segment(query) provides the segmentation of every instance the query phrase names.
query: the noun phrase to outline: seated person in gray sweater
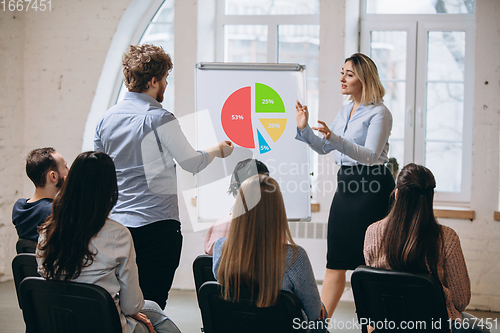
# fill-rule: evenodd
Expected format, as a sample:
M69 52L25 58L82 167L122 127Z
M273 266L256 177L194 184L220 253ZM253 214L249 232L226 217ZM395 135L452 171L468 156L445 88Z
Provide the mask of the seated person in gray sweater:
M59 191L68 173L67 162L60 153L56 152L54 148L48 147L33 149L26 157L26 173L35 186L35 193L30 199L19 199L14 205L12 215L12 221L16 228L19 238L31 240L36 242L38 239L38 233L37 229L46 219L52 212L52 202Z
M326 332L325 312L319 293L309 259L304 249L295 244L290 234L284 203L278 183L271 177L264 175L257 175L249 178L242 183L236 198L236 202L233 208L232 221L227 238L221 238L215 243L213 251L213 273L221 285L224 299L231 300L239 297L240 288L255 286L258 291L257 300L257 307L268 307L276 304L280 290L286 290L296 295L302 305L303 317L294 319L293 326L311 329L312 332Z

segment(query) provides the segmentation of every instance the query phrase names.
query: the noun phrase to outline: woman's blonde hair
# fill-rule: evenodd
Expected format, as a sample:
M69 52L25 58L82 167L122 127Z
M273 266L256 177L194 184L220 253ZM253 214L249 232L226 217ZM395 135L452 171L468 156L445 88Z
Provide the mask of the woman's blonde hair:
M271 177L264 175L256 175L243 182L238 192L233 211L233 217L228 236L223 247L218 273L218 281L222 284L223 297L227 300L239 300L241 288L250 288L252 296L257 293L257 307L268 307L276 304L278 295L281 288L285 267L288 244L292 245L294 255L292 262L296 259L299 250L293 241L290 233L282 195L277 182Z
M383 101L383 98L385 94L385 90L379 78L377 67L371 58L361 53L356 53L345 60L345 63L351 61L353 66L353 70L360 81L362 85L362 89L361 104L372 104L376 105ZM353 100L352 95L349 100Z

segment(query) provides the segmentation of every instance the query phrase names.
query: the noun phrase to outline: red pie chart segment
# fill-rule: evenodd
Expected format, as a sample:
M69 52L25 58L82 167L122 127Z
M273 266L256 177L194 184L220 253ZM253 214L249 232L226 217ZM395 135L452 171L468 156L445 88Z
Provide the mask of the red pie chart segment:
M242 147L249 148L255 148L252 126L251 113L251 87L249 86L237 90L228 97L223 106L221 114L221 121L224 131L230 140Z

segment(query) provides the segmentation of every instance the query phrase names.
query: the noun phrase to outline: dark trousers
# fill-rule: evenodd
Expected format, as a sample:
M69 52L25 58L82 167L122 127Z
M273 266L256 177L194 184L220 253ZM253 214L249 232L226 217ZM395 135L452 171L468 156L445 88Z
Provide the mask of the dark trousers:
M179 222L174 220L163 220L142 227L134 228L129 228L133 238L136 254L136 258L139 274L139 282L145 299L155 301L163 310L166 306L167 297L172 284L175 272L179 264L182 245L182 236Z

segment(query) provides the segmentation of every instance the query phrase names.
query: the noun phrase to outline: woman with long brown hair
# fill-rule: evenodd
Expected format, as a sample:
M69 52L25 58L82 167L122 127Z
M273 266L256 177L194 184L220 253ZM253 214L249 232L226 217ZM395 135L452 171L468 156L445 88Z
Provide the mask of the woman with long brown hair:
M108 218L109 213L119 197L114 163L108 155L100 152L85 152L78 155L70 169L60 192L53 202L52 213L41 227L37 251L38 271L44 277L49 279L80 282L99 285L108 291L115 301L124 333L180 332L173 322L167 317L155 302L144 300L139 284L134 245L129 230L122 225Z
M398 175L395 192L395 202L390 213L385 219L373 224L367 229L364 246L364 254L367 265L375 267L407 271L417 273L429 273L439 279L443 287L448 313L453 332L473 331L490 332L487 328L478 326L480 320L467 313L463 312L470 301L471 294L469 277L459 238L453 229L438 223L433 212L433 205L434 189L436 185L434 176L430 170L423 166L411 163L405 166Z
M323 308L309 259L304 249L294 243L290 233L282 195L278 183L271 177L264 175L255 175L242 183L237 195L233 211L233 215L228 237L219 239L214 245L213 256L213 271L222 287L224 299L239 300L240 288L249 288L257 294L257 307L268 307L276 304L278 295L280 290L286 290L295 294L300 301L307 320L312 321L323 319ZM318 332L324 331L321 327Z

